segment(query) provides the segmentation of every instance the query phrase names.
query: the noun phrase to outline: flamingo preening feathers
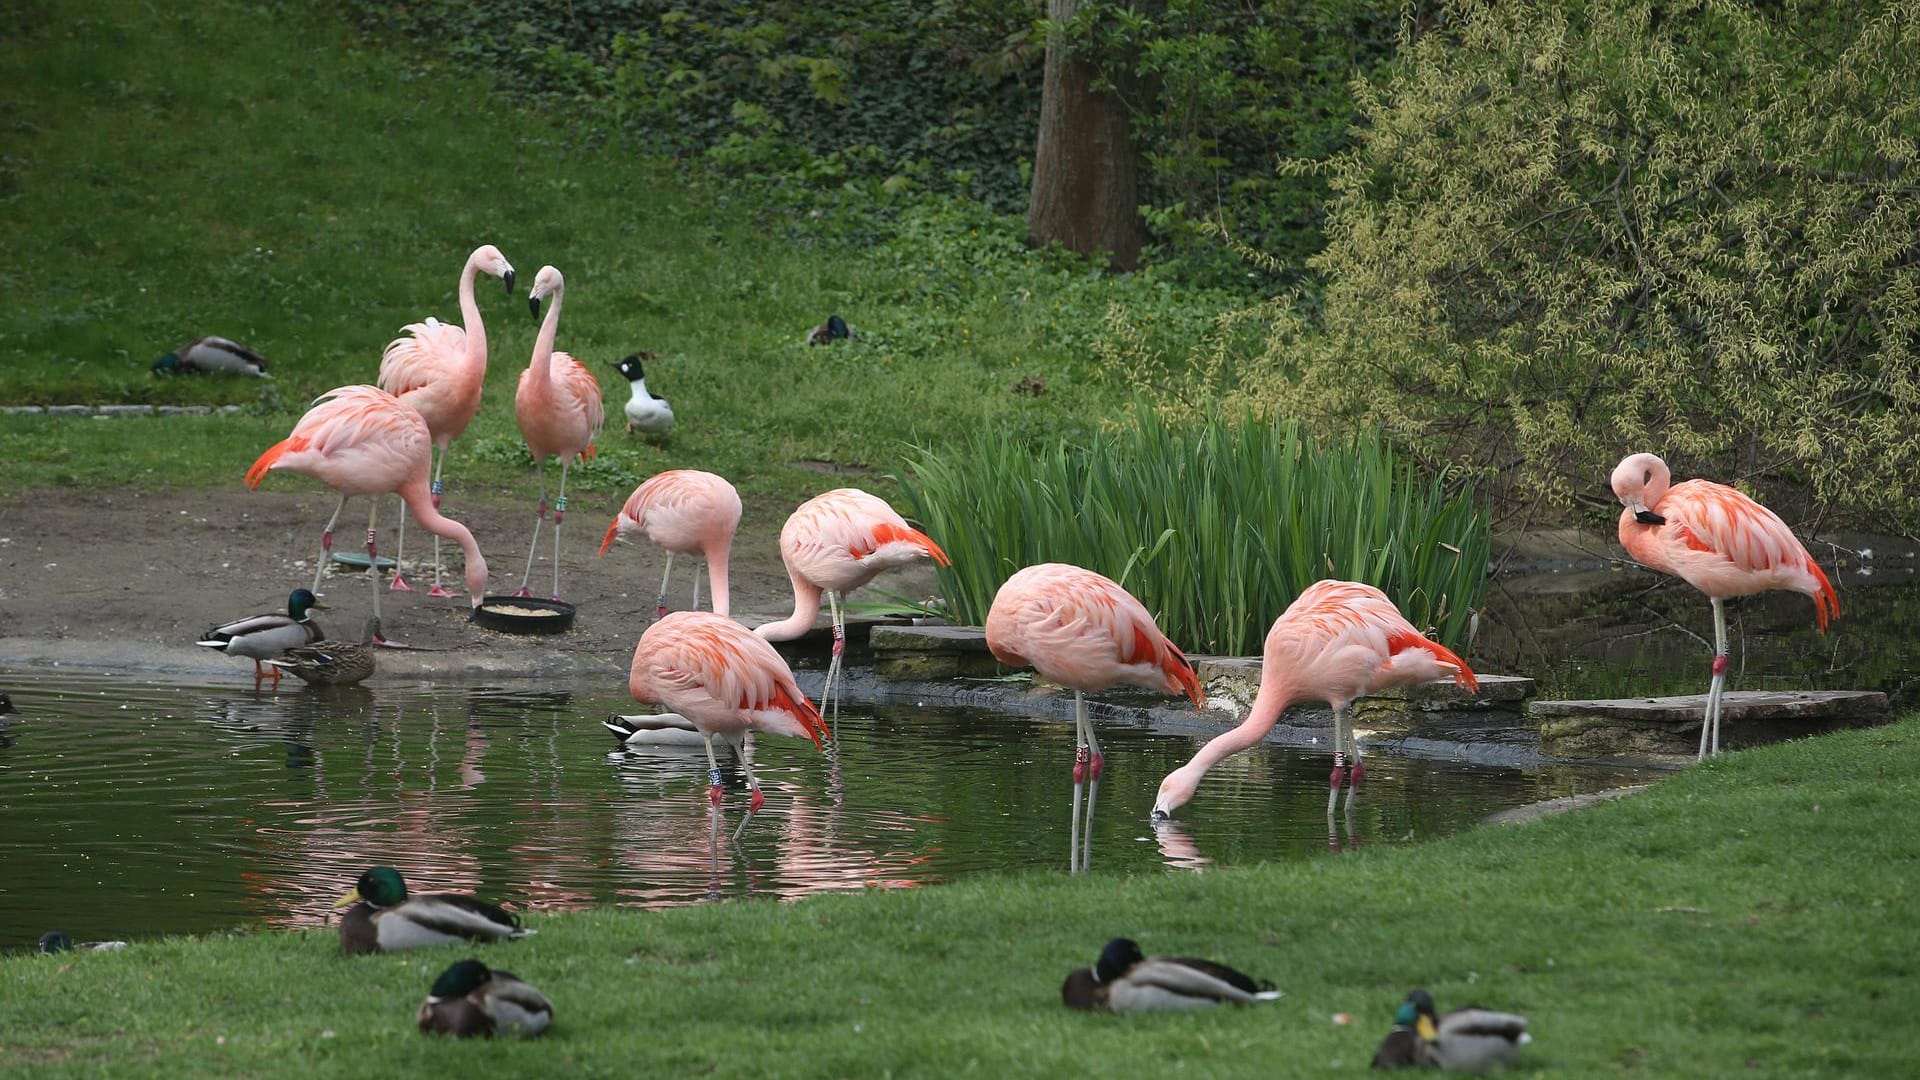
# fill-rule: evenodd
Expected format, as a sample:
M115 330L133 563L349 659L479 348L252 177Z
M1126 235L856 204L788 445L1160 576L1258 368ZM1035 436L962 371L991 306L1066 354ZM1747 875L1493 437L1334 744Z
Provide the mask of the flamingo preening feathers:
M441 477L450 443L465 431L479 409L488 360L488 349L484 326L474 295L476 275L483 271L502 280L511 296L516 273L497 247L489 244L473 249L461 270L457 293L464 327L444 324L433 318L406 326L402 335L388 344L382 356L377 385L420 413L426 421L437 456L430 487L432 506L439 508L443 489ZM402 513L391 589L412 591L403 574L405 517ZM429 596L451 597L441 580L439 537L435 535L435 580Z
M1465 661L1412 626L1382 591L1364 583L1323 579L1308 588L1276 619L1265 641L1259 688L1243 722L1207 742L1188 763L1162 779L1152 815L1163 819L1192 798L1203 775L1217 762L1258 742L1272 728L1289 704L1322 700L1332 707L1334 718L1334 767L1329 779L1329 824L1343 779L1349 783L1348 809L1365 773L1346 713L1352 701L1375 690L1449 678L1469 690L1477 690L1477 679Z
M1190 661L1159 629L1144 605L1117 583L1093 571L1059 562L1029 566L1012 575L998 590L986 620L985 637L991 653L1004 664L1034 667L1044 679L1073 689L1077 744L1074 768L1073 818L1070 833L1070 870L1085 869L1091 849L1091 821L1103 761L1093 727L1086 715L1084 695L1124 684L1189 697L1197 710L1205 706L1205 694ZM1086 853L1080 849L1082 787L1091 780L1086 802Z
M246 473L246 485L256 489L270 471L295 471L315 478L341 494L341 507L350 495L371 496L366 547L369 558L369 578L374 588L373 618L379 619L380 588L377 565L376 522L379 495L397 494L427 531L453 539L465 555L465 577L471 605L478 607L486 590L487 566L477 543L465 525L440 514L433 504L429 488L432 442L425 418L390 393L370 385L339 387L322 395L296 425L290 435L261 454ZM324 563L331 553L333 521L323 533L320 559Z
M667 551L666 566L657 600L656 619L666 615L666 596L674 554L698 554L704 557L712 584L714 613L730 615L728 559L743 507L736 488L724 478L709 472L682 469L661 472L644 481L634 490L607 530L599 549L602 556L619 536L638 533ZM692 608L699 607L699 566L695 567Z
M553 506L554 518L553 599L559 600L561 526L566 508L566 478L572 459L594 457L594 436L605 421L600 384L591 372L570 355L553 350L564 293L564 281L560 271L549 265L540 268L528 300L534 316L539 318L543 299L551 299L537 337L530 362L519 378L514 409L526 445L536 461L541 487L534 532L518 596L531 595L527 584L547 509L545 470L547 457L559 457L562 470L558 497Z
M642 635L633 656L628 689L636 701L661 705L689 721L703 735L710 764L710 801L717 808L723 795L713 741L717 736L727 742L744 769L751 792L748 813L736 831L736 838L764 801L744 745L748 730L809 739L819 748L826 730L819 711L801 692L787 663L768 642L727 617L709 612L672 612L651 625Z
M1696 479L1673 485L1667 463L1651 453L1639 453L1623 458L1610 476L1611 487L1624 507L1617 526L1620 543L1639 563L1682 579L1709 597L1714 616L1715 652L1697 760L1719 752L1719 728L1728 654L1723 599L1776 589L1802 592L1814 600L1816 623L1823 631L1840 610L1832 584L1804 546L1776 514L1731 486Z

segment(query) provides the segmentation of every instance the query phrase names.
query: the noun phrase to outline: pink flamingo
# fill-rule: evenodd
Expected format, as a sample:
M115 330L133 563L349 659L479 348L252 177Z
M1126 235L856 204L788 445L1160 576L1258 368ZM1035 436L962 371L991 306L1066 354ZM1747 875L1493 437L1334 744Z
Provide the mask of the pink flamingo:
M482 271L503 280L509 295L514 287L515 271L496 247L482 244L467 258L458 282L458 301L465 328L444 324L433 318L404 327L403 336L390 341L383 354L377 384L425 417L437 455L430 488L433 507L440 507L443 489L441 477L449 444L466 430L479 408L488 359L487 340L474 293L476 274ZM406 516L401 514L395 571L389 588L398 591L413 591L402 573ZM438 535L434 539L435 580L429 596L448 597L455 595L442 584Z
M1329 827L1342 780L1349 780L1348 809L1366 772L1346 714L1353 700L1375 690L1449 678L1469 690L1477 690L1477 678L1462 658L1418 632L1380 589L1358 582L1323 580L1307 588L1274 622L1265 640L1260 685L1246 717L1237 727L1213 738L1186 764L1162 780L1151 816L1163 819L1190 800L1204 774L1215 763L1260 741L1292 703L1314 701L1328 702L1334 713L1334 766L1329 778Z
M1670 486L1671 474L1662 458L1641 452L1624 458L1611 473L1611 487L1624 507L1618 523L1619 542L1633 558L1652 569L1679 577L1710 598L1714 619L1715 651L1697 761L1711 752L1718 755L1721 703L1728 661L1723 599L1779 589L1804 593L1815 601L1817 626L1823 631L1839 612L1837 596L1828 579L1806 549L1776 514L1732 487L1698 479Z
M833 646L821 701L837 716L837 698L833 693L846 643L841 598L885 571L929 556L945 567L951 560L931 538L911 527L882 499L855 488L830 490L807 501L792 513L782 528L779 545L795 594L795 611L789 618L756 627L755 633L773 643L801 638L812 626L819 612L822 592L826 593L832 617Z
M651 625L641 636L632 660L628 690L638 702L662 705L690 721L704 738L710 765L709 799L718 808L723 795L713 741L716 736L726 740L745 771L751 792L748 811L735 834L736 839L764 802L745 744L748 730L809 739L820 749L824 729L820 713L798 688L790 668L770 644L724 615L693 611L673 612Z
M567 354L553 349L564 292L563 276L550 264L539 269L528 302L538 318L542 300L550 296L552 301L539 330L529 367L520 375L515 401L516 416L525 441L539 469L541 495L536 514L536 524L521 584L515 595L523 597L531 595L527 583L547 509L545 466L547 457L559 457L562 470L559 495L554 504L553 599L559 600L561 526L566 508L565 488L568 469L574 457L594 457L594 436L604 421L601 387L591 371Z
M261 454L245 475L248 488L257 488L269 471L288 470L313 477L341 494L342 504L349 495L372 496L366 546L374 595L373 616L379 620L381 590L378 576L375 525L379 496L396 493L425 530L455 540L465 555L465 578L472 606L479 606L487 584L487 565L468 527L439 513L432 503L429 484L432 449L431 435L423 416L386 391L367 385L350 385L324 393L294 427L290 435ZM328 558L331 543L331 521L322 541L322 562Z
M730 615L728 564L730 549L742 512L742 505L735 486L720 476L708 472L686 469L662 471L637 486L608 528L599 550L603 556L618 536L637 531L667 551L666 568L657 600L656 619L664 617L673 556L677 554L703 554L712 583L714 613ZM693 608L699 608L699 567L695 567Z
M1067 564L1047 563L1026 567L1013 575L998 589L986 620L985 635L991 653L1004 664L1034 667L1044 679L1074 689L1074 715L1078 742L1074 765L1073 823L1070 833L1070 870L1085 869L1090 856L1092 812L1103 761L1092 725L1086 715L1084 695L1124 684L1171 694L1185 693L1200 710L1206 697L1191 663L1161 631L1145 607L1119 584L1096 572ZM1089 779L1085 855L1080 850L1082 787Z

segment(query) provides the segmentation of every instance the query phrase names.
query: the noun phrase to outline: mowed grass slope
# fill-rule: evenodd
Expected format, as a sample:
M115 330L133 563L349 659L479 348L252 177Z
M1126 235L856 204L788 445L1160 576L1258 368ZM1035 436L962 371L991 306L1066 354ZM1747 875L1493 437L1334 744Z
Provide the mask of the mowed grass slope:
M274 1076L508 1074L799 1076L1168 1074L1307 1077L1361 1073L1406 989L1426 984L1444 1007L1474 1001L1529 1014L1535 1035L1517 1075L1560 1077L1906 1076L1920 1044L1910 1022L1920 926L1914 894L1920 845L1908 821L1920 792L1920 717L1893 725L1732 755L1671 778L1644 795L1518 827L1492 827L1440 841L1218 873L984 878L933 889L532 918L536 937L488 949L345 958L331 929L141 943L117 953L0 960L0 1064L44 1073ZM1218 956L1277 982L1287 996L1270 1007L1130 1019L1070 1013L1057 1002L1059 980L1115 933L1137 937L1149 951ZM411 1014L441 967L473 952L542 986L557 1004L555 1029L538 1043L451 1044L416 1034Z
M558 345L591 364L607 392L610 458L577 478L578 487L621 489L663 467L696 466L726 473L747 491L795 496L830 485L792 464L804 459L888 467L906 439L936 443L982 425L1041 432L1108 412L1110 390L1053 338L1046 298L968 286L963 275L930 288L903 269L903 260L817 246L745 199L701 195L646 159L647 146L561 114L541 115L513 106L476 74L376 50L335 19L299 4L154 4L100 0L14 5L19 17L0 43L0 121L7 129L0 179L7 258L0 261L0 404L146 402L250 405L238 419L96 422L0 417L5 491L56 485L235 483L256 452L280 438L314 395L339 384L374 381L381 349L410 321L457 318L455 277L471 248L492 241L513 261L521 281L513 296L484 276L477 291L493 349L483 410L449 465L452 482L527 483L511 399L536 333L525 295L543 262L560 267L568 281ZM207 332L247 341L269 358L274 381L152 378L147 365L166 350ZM662 355L649 369L651 388L671 399L680 423L663 453L628 441L617 420L628 388L606 362L644 348ZM801 346L805 331L835 311L862 329L862 342L829 350ZM1048 378L1045 397L1015 396L1008 388L1025 373Z

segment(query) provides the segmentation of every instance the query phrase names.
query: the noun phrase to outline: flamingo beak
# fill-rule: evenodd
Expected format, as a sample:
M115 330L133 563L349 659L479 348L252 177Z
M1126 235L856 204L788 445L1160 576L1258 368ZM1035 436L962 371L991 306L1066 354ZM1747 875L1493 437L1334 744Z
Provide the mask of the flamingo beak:
M1664 517L1642 506L1634 511L1635 520L1641 524L1652 525L1663 525L1667 522Z
M529 303L532 314L535 319L539 318L541 314L541 298L537 296L529 296Z
M503 278L506 290L510 295L514 292L515 278L515 272L510 266L505 272Z

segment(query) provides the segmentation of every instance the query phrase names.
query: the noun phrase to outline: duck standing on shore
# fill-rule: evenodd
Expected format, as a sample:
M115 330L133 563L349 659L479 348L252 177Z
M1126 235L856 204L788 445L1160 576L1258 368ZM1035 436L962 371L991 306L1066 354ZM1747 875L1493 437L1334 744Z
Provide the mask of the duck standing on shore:
M673 412L666 399L649 391L646 385L643 361L657 359L657 355L643 350L611 363L630 384L630 397L624 407L626 430L630 434L637 430L647 434L664 436L670 432L674 422Z
M205 632L196 644L229 654L254 659L256 685L262 679L271 676L277 686L281 676L280 667L262 667L262 661L280 657L290 649L322 640L325 633L311 617L311 611L325 608L309 589L297 588L289 594L286 614L264 613L232 621Z

